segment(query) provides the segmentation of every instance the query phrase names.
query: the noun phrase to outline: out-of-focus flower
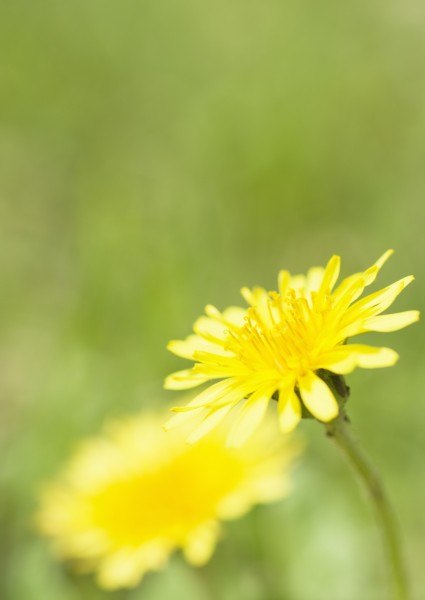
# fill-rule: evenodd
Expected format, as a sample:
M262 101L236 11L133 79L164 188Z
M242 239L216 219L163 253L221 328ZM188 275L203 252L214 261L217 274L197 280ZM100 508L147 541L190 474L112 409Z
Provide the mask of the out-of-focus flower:
M162 426L164 414L158 415L143 415L116 422L106 428L104 434L83 444L57 481L46 487L42 494L41 507L36 518L39 531L51 538L58 558L72 560L81 571L96 571L99 585L105 588L132 587L138 584L145 572L163 568L172 552L180 547L189 563L199 565L206 562L213 551L220 532L220 519L237 518L256 503L267 503L285 496L289 490L289 468L298 450L298 444L282 438L273 420L252 439L250 444L238 449L226 447L227 431L221 427L205 440L193 446L185 442L187 431L164 432Z
M414 310L391 314L381 315L412 280L412 276L406 277L383 289L359 299L366 287L373 283L380 269L393 251L388 251L366 271L349 276L334 289L340 270L340 258L334 255L325 267L312 267L306 275L291 276L288 271L280 271L277 292L268 292L260 287L242 289L242 294L250 308L231 307L221 312L211 305L206 307L206 316L199 317L194 326L194 334L183 341L171 341L167 347L177 355L197 362L192 368L172 374L166 379L165 387L169 389L186 389L217 379L223 380L210 385L186 406L172 409L178 413L165 425L168 429L194 415L199 421L189 437L189 441L196 441L212 429L235 405L244 399L244 405L231 433L231 443L238 444L243 442L259 424L273 395L278 401L279 422L284 433L293 430L302 416L301 402L315 418L327 423L338 415L339 407L334 395L320 374L325 372L341 375L349 374L355 367L372 368L392 366L399 356L392 349L361 344L347 344L347 339L368 331L389 332L403 328L419 319L419 312Z

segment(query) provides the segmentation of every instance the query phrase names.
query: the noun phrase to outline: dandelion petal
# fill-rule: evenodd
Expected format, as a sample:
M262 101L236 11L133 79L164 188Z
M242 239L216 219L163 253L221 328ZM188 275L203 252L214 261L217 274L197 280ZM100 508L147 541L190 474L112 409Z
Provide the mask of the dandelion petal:
M238 447L244 444L246 440L250 437L261 422L265 414L272 394L274 390L271 389L257 391L249 397L242 408L237 420L231 430L228 442L230 446Z
M213 429L217 426L233 407L233 404L229 404L210 410L206 417L201 423L190 435L187 439L188 442L192 444L198 441L206 435Z
M385 332L397 331L411 324L419 319L419 311L414 310L396 313L374 317L367 320L364 325L364 330L370 331Z
M352 372L356 367L369 368L383 368L392 366L398 361L398 355L393 349L382 347L375 347L357 344L348 344L335 349L326 356L320 366L334 373L343 375Z
M292 388L286 395L280 394L278 407L279 413L279 424L281 429L284 433L288 433L294 430L298 424L301 418L301 404L299 399Z
M173 390L188 389L196 387L208 381L208 377L194 373L192 369L186 369L174 373L170 375L165 379L164 386L165 389Z
M338 415L339 409L338 404L333 394L325 382L314 373L310 372L300 379L299 384L300 392L304 403L313 416L321 421L326 422L330 421Z

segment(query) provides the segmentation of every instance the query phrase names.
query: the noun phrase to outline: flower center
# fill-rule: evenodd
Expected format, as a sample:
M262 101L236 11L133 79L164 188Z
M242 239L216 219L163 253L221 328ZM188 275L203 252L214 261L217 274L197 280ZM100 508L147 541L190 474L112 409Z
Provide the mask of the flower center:
M156 470L129 476L99 489L90 499L92 519L96 528L103 530L113 544L121 545L138 546L150 540L161 538L174 539L176 544L182 543L187 535L203 522L214 517L218 503L237 486L244 475L241 463L231 451L211 442L190 447ZM170 499L170 490L175 491Z
M332 326L332 304L330 296L320 297L313 292L308 298L291 289L284 298L275 292L270 293L270 298L268 302L248 309L245 325L241 328L239 336L231 333L228 349L234 352L238 357L250 370L255 372L273 371L280 377L291 373L299 377L312 368L318 355L328 343L330 338L334 339L335 326Z

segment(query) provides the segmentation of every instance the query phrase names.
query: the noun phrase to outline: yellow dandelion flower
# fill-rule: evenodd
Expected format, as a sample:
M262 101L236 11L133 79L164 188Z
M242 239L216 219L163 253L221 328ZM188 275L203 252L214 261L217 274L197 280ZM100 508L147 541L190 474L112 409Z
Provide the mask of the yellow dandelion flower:
M167 347L178 356L196 361L193 368L172 374L165 381L165 388L177 390L191 388L215 379L221 380L206 388L186 406L172 409L178 413L165 426L170 428L196 414L199 423L188 440L195 441L211 430L235 405L244 399L244 404L231 436L231 443L241 444L259 424L272 397L278 399L279 424L284 432L294 430L302 415L302 404L318 421L329 422L337 416L339 407L332 390L319 375L326 372L340 376L350 373L355 367L372 368L392 366L399 357L392 349L361 344L346 344L348 338L368 331L389 332L403 328L419 319L419 312L414 310L391 314L381 315L412 280L412 276L406 277L376 292L359 299L366 287L373 283L379 271L393 251L389 250L364 272L352 274L335 287L340 272L340 257L333 256L325 268L313 267L304 275L293 276L287 271L280 271L278 281L278 292L268 292L259 286L253 289L244 288L240 291L250 307L246 308L231 307L221 312L211 305L206 307L206 316L199 317L194 326L194 334L182 341L171 341Z
M254 437L251 444L239 449L226 447L227 432L220 428L205 440L194 446L187 444L183 431L165 433L162 427L163 415L142 415L117 422L109 426L102 435L83 444L57 481L47 486L42 495L41 507L36 518L39 531L52 539L55 552L59 558L71 560L82 571L96 571L99 585L107 589L137 586L146 571L157 571L164 567L171 553L180 547L189 563L199 565L206 562L213 551L220 532L219 520L239 517L254 504L274 501L286 495L289 490L288 469L298 451L297 445L290 441L283 443L273 419L269 430Z

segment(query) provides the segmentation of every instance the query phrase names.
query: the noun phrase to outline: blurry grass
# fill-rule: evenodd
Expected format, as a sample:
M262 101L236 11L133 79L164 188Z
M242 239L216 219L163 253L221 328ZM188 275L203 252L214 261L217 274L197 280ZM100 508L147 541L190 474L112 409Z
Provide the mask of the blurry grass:
M162 377L180 363L163 349L169 338L184 336L207 301L222 306L238 302L241 284L274 286L277 270L284 266L296 272L326 261L333 252L342 253L345 273L365 267L390 245L398 250L381 279L390 282L413 271L419 278L397 303L398 309L422 307L424 294L423 271L425 85L423 76L425 20L417 1L340 3L333 1L215 3L207 6L191 0L180 2L37 2L5 0L0 8L0 267L2 282L0 297L0 447L3 459L0 496L2 534L0 596L9 599L103 598L89 579L76 580L51 561L43 544L34 536L30 524L38 483L52 475L80 436L97 430L105 418L171 399L161 388ZM279 507L258 511L276 585L287 600L384 600L386 579L376 532L356 486L317 428L307 425L312 443L292 498ZM425 414L421 325L381 342L399 349L401 364L389 371L358 373L351 376L353 421L364 444L383 471L400 514L418 600L425 585L422 564L424 532L423 421ZM186 598L268 598L252 564L259 565L249 519L234 525L206 571L192 572L177 559L165 574L149 576L140 590L110 597L168 599L180 587Z

